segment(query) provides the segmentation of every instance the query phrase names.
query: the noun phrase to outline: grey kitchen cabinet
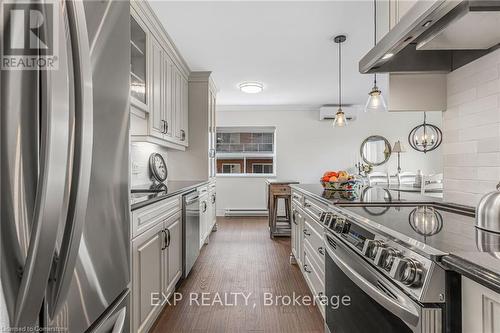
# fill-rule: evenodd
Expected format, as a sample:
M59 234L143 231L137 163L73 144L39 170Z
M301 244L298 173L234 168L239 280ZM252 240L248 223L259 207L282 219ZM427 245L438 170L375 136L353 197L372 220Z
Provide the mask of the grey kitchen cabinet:
M164 77L164 56L162 48L156 38L152 37L151 40L151 64L156 70L151 71L151 92L150 96L151 104L149 115L149 134L160 139L164 139L166 130L165 123L163 99Z
M162 291L162 280L163 274L162 270L163 264L163 253L162 249L164 245L163 224L162 222L142 234L132 241L132 285L133 309L132 313L133 331L138 333L147 332L155 320L161 309L159 306L152 305L151 298L152 295L160 295Z
M178 180L201 179L213 180L216 174L215 159L216 107L216 87L211 76L211 72L191 72L188 83L188 88L181 90L188 93L188 105L183 104L182 109L189 109L189 118L187 119L184 112L184 123L188 120L188 125L180 129L185 131L186 138L185 143L189 142L190 154L185 154L180 151L172 151L169 158L176 161L169 166L169 177ZM186 137L189 130L189 139Z
M175 290L175 285L179 280L182 274L182 221L181 212L178 213L169 218L165 223L165 229L167 240L164 251L164 278L163 291L167 296Z
M131 104L147 111L148 105L148 96L147 92L149 88L148 79L149 81L149 76L147 72L149 60L148 59L149 54L148 47L149 42L146 25L135 11L131 9L131 22L130 26L131 30L131 39L130 43L131 51L131 67L130 71L131 77L130 85L131 93Z
M389 26L391 30L411 8L419 0L389 0Z
M213 230L217 230L215 229L214 228L216 224L216 184L215 179L210 182L209 187L209 209L208 220L209 220L207 233L208 232L209 233Z
M132 55L131 72L136 67L145 69L143 86L136 87L136 75L132 72L131 100L132 100L130 133L132 141L147 141L178 150L185 150L188 145L188 121L189 117L188 98L188 78L191 72L177 50L158 19L146 1L132 1L131 6L131 27L139 32L132 32L132 37L139 35L140 31L145 34L144 41L144 57L134 56L134 52L142 55L135 46L135 42L131 41ZM140 100L141 95L137 95L137 90L144 91L144 98Z
M181 113L182 117L180 122L181 124L181 140L185 146L189 146L189 98L188 91L189 87L188 80L182 79L182 91L181 95L182 97L182 111Z
M208 197L208 193L205 191L202 195L201 193L199 198L200 202L200 226L199 230L200 234L200 250L204 244L208 241L208 226L209 222L208 211L209 207L208 202L209 198Z
M322 302L322 298L325 294L325 250L323 244L323 227L320 222L318 212L322 210L327 210L320 203L307 196L292 190L292 226L291 237L292 254L303 275L312 294L316 298L318 307L324 318L325 314L325 306Z
M132 233L131 259L132 275L132 313L131 317L133 332L147 332L156 319L164 305L162 302L164 297L169 297L175 290L176 285L182 275L182 214L180 196L176 196L131 212L132 214L132 221L136 234Z
M292 211L292 222L291 239L292 253L295 258L296 263L300 266L302 265L302 247L301 245L303 236L302 231L304 222L302 214L298 210L294 209Z
M174 126L173 109L173 101L175 94L173 90L173 85L172 74L174 65L172 61L168 55L163 56L163 87L162 91L163 99L163 112L162 116L165 123L165 137L171 141L172 141L174 136L173 133Z
M500 332L500 324L499 320L500 316L500 294L497 293L481 285L476 282L465 277L462 277L462 332L481 332L496 333Z
M173 126L173 133L176 141L181 141L181 131L182 109L181 107L182 103L182 87L183 83L182 82L181 75L178 69L174 65L172 73L173 77L172 76L173 96L173 119L174 117Z

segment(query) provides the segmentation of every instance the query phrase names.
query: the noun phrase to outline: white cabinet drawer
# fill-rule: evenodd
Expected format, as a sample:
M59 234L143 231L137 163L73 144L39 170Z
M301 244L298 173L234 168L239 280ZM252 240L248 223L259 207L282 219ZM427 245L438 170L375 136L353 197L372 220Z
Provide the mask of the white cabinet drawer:
M307 197L304 200L304 209L309 216L319 222L319 219L321 214L324 210L320 204L313 200Z
M161 222L170 215L175 213L181 209L181 196L175 196L170 198L163 200L132 212L132 231L131 238L134 238L155 225Z
M292 190L292 204L301 207L299 208L303 208L303 205L304 199L303 195L299 192Z
M304 239L303 244L303 249L307 254L311 263L313 264L315 269L318 273L320 277L322 282L324 282L325 270L325 266L324 255L323 255L319 252L317 248L314 248L308 240L309 239Z
M322 229L320 234L314 226L317 223L312 222L308 219L306 219L304 224L303 231L304 242L307 241L311 247L311 254L314 254L318 262L322 266L322 270L324 273L324 252L323 231Z
M308 217L306 220L306 224L305 227L310 230L314 230L319 237L321 238L321 242L323 237L322 236L324 232L324 227L320 223L315 221Z
M308 256L307 252L305 250L304 255L304 263L302 269L304 276L314 298L315 296L315 301L324 318L325 312L324 305L319 301L325 294L324 284L321 278L320 273L316 270L314 265Z

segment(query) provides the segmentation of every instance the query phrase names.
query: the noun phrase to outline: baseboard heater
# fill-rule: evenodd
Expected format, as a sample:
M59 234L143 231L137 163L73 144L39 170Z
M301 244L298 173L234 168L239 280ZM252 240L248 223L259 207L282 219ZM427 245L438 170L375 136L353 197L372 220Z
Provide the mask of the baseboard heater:
M268 210L264 209L226 209L224 215L228 217L241 216L268 216Z

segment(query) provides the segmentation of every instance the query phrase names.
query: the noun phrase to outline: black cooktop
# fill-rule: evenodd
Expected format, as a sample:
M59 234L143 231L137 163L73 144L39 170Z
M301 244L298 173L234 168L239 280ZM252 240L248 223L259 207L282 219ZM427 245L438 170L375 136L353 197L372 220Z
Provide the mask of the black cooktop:
M476 228L474 211L460 206L452 206L444 204L398 205L397 204L387 205L378 205L364 206L340 205L342 209L369 220L398 233L402 234L407 237L446 254L459 251L472 252L483 251L484 244L477 244L480 239L491 239L491 237L485 237L484 233L489 233Z

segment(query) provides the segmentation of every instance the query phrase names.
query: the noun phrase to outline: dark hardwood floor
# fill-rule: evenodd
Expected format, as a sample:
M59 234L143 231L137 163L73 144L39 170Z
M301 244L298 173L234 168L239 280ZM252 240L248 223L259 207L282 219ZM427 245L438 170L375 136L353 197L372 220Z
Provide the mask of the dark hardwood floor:
M275 295L311 295L297 265L289 265L290 238L280 238L270 239L267 227L267 218L218 218L219 230L210 235L210 243L204 247L188 278L182 283L178 291L183 294L183 299L175 305L170 305L164 309L152 331L156 333L166 332L324 332L323 320L318 308L313 305L286 306L264 305L265 292ZM223 302L225 293L229 296L228 302L225 306L213 301L218 293ZM208 303L216 305L202 306L202 293L207 293ZM248 303L242 295L236 297L238 304L234 306L235 298L228 293L245 293ZM199 305L194 301L190 301L190 297L194 300L197 296Z

